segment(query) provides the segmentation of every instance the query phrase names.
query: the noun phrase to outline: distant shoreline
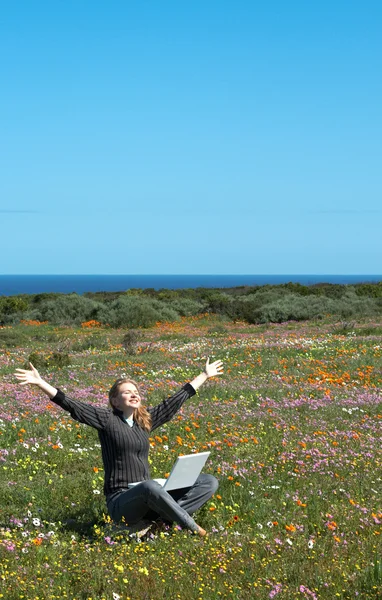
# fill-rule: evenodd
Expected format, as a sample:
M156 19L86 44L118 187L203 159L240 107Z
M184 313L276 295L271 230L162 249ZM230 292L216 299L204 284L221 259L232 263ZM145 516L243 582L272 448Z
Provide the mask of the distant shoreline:
M300 275L296 274L282 275L229 275L199 275L194 275L0 275L0 296L47 293L76 293L81 295L88 292L121 292L131 289L174 289L219 288L227 288L247 286L277 285L292 282L307 286L326 283L332 284L349 285L363 283L377 283L382 280L382 275Z

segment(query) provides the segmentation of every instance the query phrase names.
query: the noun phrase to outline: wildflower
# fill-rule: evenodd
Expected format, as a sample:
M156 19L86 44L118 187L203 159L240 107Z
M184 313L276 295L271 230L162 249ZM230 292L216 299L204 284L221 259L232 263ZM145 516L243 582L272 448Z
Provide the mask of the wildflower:
M313 548L314 544L313 540L309 540L308 543L308 548L311 549Z
M286 538L286 543L287 541L288 545L292 546L293 544L292 540L289 539L291 538Z
M93 494L97 495L100 494L100 490L96 489L94 489L93 492Z
M37 518L33 518L33 522L32 520L34 526L39 527L41 523L40 521L41 520Z
M275 538L274 540L276 544L281 545L283 544L282 540L278 539L280 538Z
M42 539L38 537L37 537L33 540L33 544L37 546L41 545L42 543Z

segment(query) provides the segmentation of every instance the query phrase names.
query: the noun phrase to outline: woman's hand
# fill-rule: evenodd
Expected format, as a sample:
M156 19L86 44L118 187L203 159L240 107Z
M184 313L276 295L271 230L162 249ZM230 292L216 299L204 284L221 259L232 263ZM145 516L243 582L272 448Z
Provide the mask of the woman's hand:
M208 378L216 376L223 374L224 370L222 361L218 360L210 364L209 359L208 357L207 360L205 368L205 372Z
M48 383L42 379L37 370L30 362L31 370L20 369L16 369L15 377L19 380L19 385L25 385L30 384L37 385L44 393L48 395L50 399L54 398L57 393L57 389L52 386Z
M36 368L30 362L31 370L17 369L15 375L19 381L20 385L24 385L29 384L39 385L43 381Z
M208 357L204 371L204 372L197 376L194 380L190 382L193 388L197 390L208 378L223 374L223 364L221 360L218 360L210 364Z

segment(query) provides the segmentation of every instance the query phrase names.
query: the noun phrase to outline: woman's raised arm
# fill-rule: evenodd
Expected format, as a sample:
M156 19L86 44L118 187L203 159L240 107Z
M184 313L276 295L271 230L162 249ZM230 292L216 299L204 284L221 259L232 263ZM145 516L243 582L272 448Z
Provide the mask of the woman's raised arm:
M54 398L56 395L58 390L42 379L36 368L30 362L31 370L17 369L15 375L19 381L21 385L25 385L29 384L36 385L46 394L48 395L50 399Z
M15 375L21 385L31 384L37 386L56 404L65 410L69 412L72 417L76 420L99 430L104 429L110 417L111 411L105 407L99 407L92 404L76 400L69 397L59 389L52 386L41 378L36 368L30 362L31 370L17 369Z

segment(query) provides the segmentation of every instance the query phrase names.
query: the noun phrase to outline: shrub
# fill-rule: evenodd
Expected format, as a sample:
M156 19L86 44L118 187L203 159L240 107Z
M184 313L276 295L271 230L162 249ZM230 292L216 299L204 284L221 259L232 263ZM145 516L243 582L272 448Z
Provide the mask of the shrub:
M85 297L74 294L58 296L56 299L43 300L38 304L37 308L33 309L30 314L30 318L32 318L58 325L76 325L94 319L97 312L104 306L100 303Z
M28 338L25 332L18 329L7 328L5 329L0 329L0 348L13 348L20 347L26 344Z
M13 297L6 297L2 296L4 297L0 297L0 320L10 315L22 313L26 311L29 306L28 301L23 298L15 296Z
M152 326L157 322L172 322L179 319L179 315L171 308L157 300L143 297L126 296L122 296L106 306L104 306L97 312L97 319L103 323L108 324L113 327L129 327L133 328L140 327L148 327Z
M142 333L138 331L131 329L124 336L122 340L122 345L125 350L127 354L134 355L137 353L139 342L141 342L143 338Z
M56 352L48 353L36 352L32 352L29 356L28 361L32 363L36 368L41 368L56 367L61 368L70 365L71 361L69 354L65 352ZM26 367L29 368L29 365Z
M76 352L80 352L92 349L105 350L109 348L109 339L97 334L93 334L82 338L78 339L70 344L70 350Z
M228 333L228 330L222 325L217 325L213 327L212 327L207 330L208 335L213 335L215 336L224 335Z
M315 297L297 296L293 294L289 294L282 298L257 308L254 304L248 303L247 309L243 316L249 323L264 323L271 322L278 323L293 320L300 321L315 318L321 318L332 311L332 301L324 297Z
M206 304L201 302L185 298L178 298L169 302L168 306L174 310L182 316L193 316L204 313L206 309Z

